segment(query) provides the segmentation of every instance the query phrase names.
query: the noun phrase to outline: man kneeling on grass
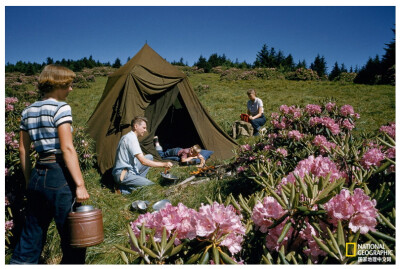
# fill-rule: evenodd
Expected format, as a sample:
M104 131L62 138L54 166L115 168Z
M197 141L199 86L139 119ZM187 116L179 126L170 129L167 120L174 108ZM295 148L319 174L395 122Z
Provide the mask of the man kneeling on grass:
M147 130L147 118L138 116L132 120L131 124L132 130L121 138L119 142L116 154L115 163L112 173L115 182L117 183L122 194L129 194L137 188L153 184L153 182L146 178L148 172L150 167L163 167L170 168L174 165L170 162L161 162L153 161L153 157L151 154L143 155L138 139L139 137L143 137Z

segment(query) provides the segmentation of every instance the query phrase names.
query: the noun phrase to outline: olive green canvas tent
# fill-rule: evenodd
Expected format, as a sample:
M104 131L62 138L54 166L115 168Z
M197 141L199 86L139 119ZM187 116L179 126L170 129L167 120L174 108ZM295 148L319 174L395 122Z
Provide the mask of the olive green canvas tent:
M120 138L131 130L130 125L132 119L136 116L145 116L148 120L147 128L148 133L140 142L143 152L152 154L156 159L160 158L153 145L153 137L158 134L161 145L165 148L180 147L189 147L197 143L204 149L215 151L212 158L226 159L233 156L233 150L236 144L214 121L200 102L189 83L187 76L175 67L171 65L146 44L136 55L123 66L113 73L109 77L102 96L88 122L89 134L95 139L98 164L102 173L113 167L116 151Z

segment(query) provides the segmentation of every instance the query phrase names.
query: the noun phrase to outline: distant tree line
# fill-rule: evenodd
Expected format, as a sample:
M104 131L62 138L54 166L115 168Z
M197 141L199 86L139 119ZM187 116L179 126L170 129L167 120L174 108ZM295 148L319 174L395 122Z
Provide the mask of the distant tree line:
M265 43L256 55L256 60L252 64L245 61L241 62L237 59L233 61L227 58L225 54L219 55L216 53L211 54L207 59L201 54L198 60L193 66L203 69L206 73L211 71L215 67L220 66L228 68L250 69L255 68L275 68L282 72L290 72L300 68L309 68L316 72L320 78L326 78L330 80L335 80L344 73L358 73L353 82L363 84L390 84L394 85L395 81L395 38L393 41L386 45L385 52L381 60L377 54L374 59L369 58L366 64L360 69L356 66L353 70L353 66L348 70L343 63L339 66L338 62L335 62L331 72L327 74L327 64L324 56L317 55L314 60L308 67L305 60L294 63L293 55L289 54L286 57L281 50L276 51L274 47L269 48ZM64 59L55 61L49 57L42 64L19 61L15 64L6 63L5 72L20 72L28 75L32 75L41 71L45 65L52 64L57 64L65 66L76 72L80 71L84 68L89 68L105 66L110 66L117 68L122 66L121 60L117 57L113 64L109 62L103 63L96 61L91 57L78 60L66 60ZM179 61L172 61L171 64L179 66L188 66L181 57ZM131 60L130 56L127 61ZM391 30L395 33L394 29Z
M118 57L112 65L110 62L102 63L98 62L100 61L95 61L91 55L89 58L85 57L81 59L77 60L64 59L55 61L51 57L47 57L46 62L41 63L37 63L25 62L19 61L14 64L7 63L5 67L5 72L20 72L26 75L33 75L39 73L46 65L53 64L61 65L69 68L75 72L79 72L83 70L83 68L90 68L107 66L111 66L115 68L118 68L122 66L121 61Z

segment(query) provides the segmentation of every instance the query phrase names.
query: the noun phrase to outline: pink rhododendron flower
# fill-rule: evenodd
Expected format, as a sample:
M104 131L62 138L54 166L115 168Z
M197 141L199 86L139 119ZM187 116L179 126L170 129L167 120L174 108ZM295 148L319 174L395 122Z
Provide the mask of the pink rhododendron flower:
M340 113L341 115L346 117L347 116L353 116L354 114L354 110L352 106L350 105L345 105L340 108Z
M5 143L6 147L7 145L12 147L16 149L19 148L19 143L15 138L14 140L15 136L15 134L16 133L12 132L7 133L6 131L5 136Z
M332 112L336 106L336 105L337 104L330 102L325 105L325 109L329 112Z
M355 125L351 123L348 119L346 119L342 122L342 126L347 129L350 130L352 130L355 126Z
M280 107L280 111L285 114L288 114L289 112L289 107L286 105L281 105Z
M275 112L273 113L271 113L271 118L277 120L279 119L279 114Z
M280 154L284 157L286 157L288 154L287 150L283 148L279 148L275 151Z
M306 223L306 228L300 231L299 234L302 239L307 241L308 248L303 250L303 251L306 255L310 257L313 262L316 263L318 262L318 256L325 256L328 254L327 253L320 249L320 248L312 236L313 235L318 237L318 233L312 225L311 226L307 220Z
M317 135L314 139L312 143L315 145L320 147L320 149L321 153L325 154L327 150L329 151L337 146L336 144L332 142L328 142L325 136L321 135Z
M257 203L253 209L252 216L253 217L251 217L253 221L258 227L261 232L266 233L268 229L268 227L272 224L274 220L276 220L283 216L286 212L278 202L272 197L269 196L264 198L262 204L261 202L257 202Z
M312 104L308 104L305 108L305 111L310 115L314 115L322 113L320 112L322 111L320 106L318 105Z
M6 113L7 112L12 111L14 111L14 106L10 104L7 104L5 108Z
M300 133L300 132L296 130L293 130L288 132L288 137L296 140L299 141L303 138L304 135Z
M380 162L385 159L385 155L383 154L379 148L371 148L366 152L362 158L361 163L364 168L368 169L372 166L380 166Z
M315 158L314 156L309 156L308 158L299 162L296 167L294 171L287 176L282 179L282 184L287 184L288 182L295 183L296 181L295 175L302 179L306 175L310 175L314 178L323 177L330 175L330 183L340 178L348 178L345 172L339 170L335 163L327 157L319 156Z
M8 176L9 172L9 170L6 166L5 171L5 176ZM7 199L7 198L6 197L6 199Z
M241 172L245 171L245 168L242 166L241 166L237 168L237 173L241 173Z
M5 231L11 230L14 226L13 220L8 220L10 221L6 221L5 224Z
M385 156L390 159L394 159L396 156L395 152L395 148L393 147L394 148L390 148L385 152Z
M388 135L394 139L395 139L395 122L393 122L388 125L382 126L380 127L380 131L383 132L387 133Z
M371 201L370 197L366 195L362 189L358 188L354 190L354 192L352 196L348 190L344 189L337 195L324 205L326 211L329 217L330 222L336 225L338 220L344 220L349 221L349 227L353 232L357 232L359 229L361 234L365 234L369 231L375 231L375 227L377 224L376 218L378 214L378 210L375 208L376 204L376 200Z
M246 145L242 145L241 148L243 150L249 151L253 148L248 144L244 144Z
M5 104L8 105L14 104L18 102L18 98L16 97L6 97L5 100Z

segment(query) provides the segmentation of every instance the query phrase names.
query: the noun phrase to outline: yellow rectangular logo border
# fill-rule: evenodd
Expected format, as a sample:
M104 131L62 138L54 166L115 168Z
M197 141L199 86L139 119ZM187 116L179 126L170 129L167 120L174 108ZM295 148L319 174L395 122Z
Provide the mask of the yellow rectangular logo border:
M357 250L356 243L346 243L346 249L345 256L348 257L356 257ZM352 245L353 245L354 254L353 255L349 255L348 253L349 247L347 246Z

